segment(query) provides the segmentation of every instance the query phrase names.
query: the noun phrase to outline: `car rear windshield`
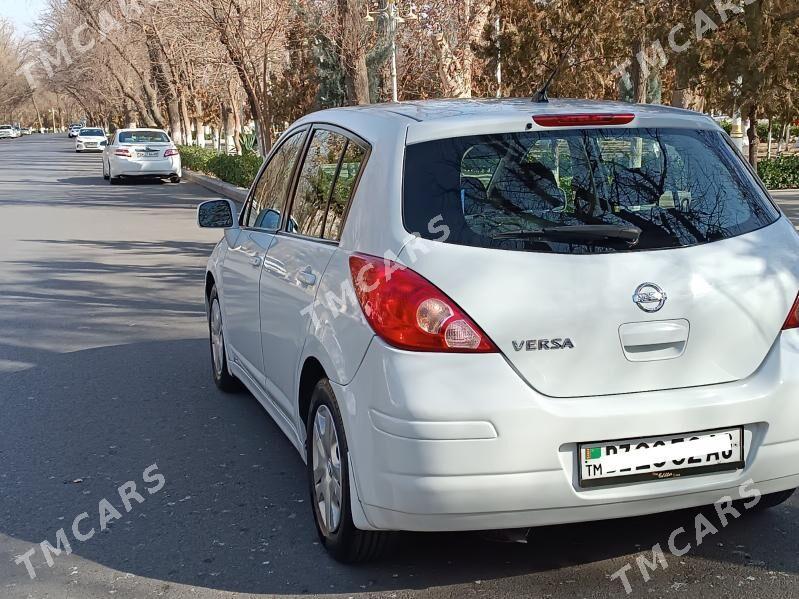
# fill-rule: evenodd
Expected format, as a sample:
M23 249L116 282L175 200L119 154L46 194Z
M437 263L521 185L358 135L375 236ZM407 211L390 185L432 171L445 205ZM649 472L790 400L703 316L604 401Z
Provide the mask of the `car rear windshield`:
M123 132L119 134L119 139L120 143L168 143L170 140L165 133L156 131L131 131L129 132Z
M99 129L83 129L79 132L81 136L96 137L104 137L104 132Z
M744 234L773 223L780 215L720 133L714 130L652 129L575 129L459 137L408 145L405 160L403 214L406 229L425 238L456 244L505 250L578 253L651 250L696 245ZM613 229L640 229L637 243L612 234ZM597 230L612 233L598 236ZM593 228L594 235L582 234Z

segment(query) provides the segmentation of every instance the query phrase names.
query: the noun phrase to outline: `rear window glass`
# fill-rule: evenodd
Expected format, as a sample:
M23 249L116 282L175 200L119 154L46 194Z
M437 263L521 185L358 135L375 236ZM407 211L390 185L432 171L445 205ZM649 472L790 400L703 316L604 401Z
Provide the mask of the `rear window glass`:
M171 140L165 133L156 131L130 131L128 132L121 132L119 135L119 139L120 143L167 143Z
M511 250L575 253L651 250L689 246L741 235L772 223L780 216L718 131L704 130L660 129L577 129L461 137L414 144L406 148L403 212L406 229L423 237L464 245ZM616 238L583 238L577 233L562 234L562 228L604 224L613 227L637 227L641 232L637 245ZM448 227L448 235L442 240L442 225Z

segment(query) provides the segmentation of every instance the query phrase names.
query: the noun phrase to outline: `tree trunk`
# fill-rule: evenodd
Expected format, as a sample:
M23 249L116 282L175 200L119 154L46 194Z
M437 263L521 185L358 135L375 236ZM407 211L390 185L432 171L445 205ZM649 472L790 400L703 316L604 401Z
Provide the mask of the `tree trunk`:
M181 119L181 123L183 134L183 140L185 145L193 145L193 139L191 125L191 120L189 116L188 106L185 95L180 89L179 92L179 103Z
M641 62L638 57L645 47L645 36L642 34L635 38L632 48L632 63L630 69L630 73L633 96L633 102L638 103L645 103L647 98L648 77L644 74Z
M38 127L41 133L42 127L43 129L41 114L36 102L35 97L35 92L31 97L33 106L35 110L37 117Z
M439 76L443 97L471 97L474 62L474 53L471 46L480 41L491 12L496 4L495 0L485 0L477 5L472 12L472 0L463 0L463 8L465 15L465 31L456 54L443 31L433 35L433 46L437 59Z
M231 150L235 151L234 130L235 126L233 114L233 111L229 103L225 102L221 104L222 123L224 130L224 136L225 154L232 154Z
M202 148L206 147L205 132L205 126L202 118L198 116L194 118L194 123L196 139L196 145Z
M750 164L753 168L757 169L758 157L758 147L759 141L757 133L757 125L758 107L756 104L752 103L749 108L748 114L749 122L749 127L747 132L749 143L748 156Z
M370 104L368 75L366 61L366 50L361 39L363 12L360 0L338 0L341 37L340 41L341 53L341 62L344 72L346 97L349 104Z
M771 159L772 155L773 134L772 133L773 123L773 119L771 115L769 115L768 120L768 127L767 150L767 159Z
M159 93L166 105L170 135L176 144L182 144L180 107L176 91L168 72L168 68L166 57L155 32L152 27L144 27L145 38L150 64L150 70L158 88Z
M233 139L236 155L242 155L242 150L240 138L241 132L241 120L239 103L237 102L233 82L229 80L228 85L228 93L230 97L233 121Z

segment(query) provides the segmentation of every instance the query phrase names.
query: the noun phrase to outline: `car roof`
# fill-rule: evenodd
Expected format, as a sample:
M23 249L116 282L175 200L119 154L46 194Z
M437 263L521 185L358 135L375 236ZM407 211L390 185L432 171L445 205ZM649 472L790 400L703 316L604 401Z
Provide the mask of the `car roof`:
M116 131L120 133L124 132L143 131L150 131L155 132L166 133L166 131L162 129L152 128L123 128Z
M386 128L407 129L407 144L433 139L483 133L497 133L520 130L520 126L529 130L533 115L545 115L591 113L602 114L623 112L633 114L635 118L629 127L651 126L658 127L671 127L680 126L693 128L718 129L718 125L709 116L688 110L652 104L635 104L623 102L574 99L553 99L545 103L534 102L531 98L516 98L500 99L489 98L485 99L444 99L375 104L327 109L305 116L300 122L328 122L352 129L370 141L386 133Z

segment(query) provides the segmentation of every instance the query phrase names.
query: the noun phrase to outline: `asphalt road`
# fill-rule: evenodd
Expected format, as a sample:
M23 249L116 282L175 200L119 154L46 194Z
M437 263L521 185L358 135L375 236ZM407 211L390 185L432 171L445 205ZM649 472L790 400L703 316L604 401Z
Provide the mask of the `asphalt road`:
M393 554L377 564L349 568L331 561L318 544L312 524L302 461L254 399L247 394L225 396L211 383L202 298L203 265L216 237L194 227L194 206L209 193L191 184L131 184L113 188L102 180L99 155L76 155L68 138L36 136L0 144L0 598L205 598L310 594L338 596L427 597L625 597L622 583L610 576L628 562L632 596L741 597L796 597L799 586L799 499L772 511L736 520L681 557L667 556L668 569L658 568L645 583L634 561L659 542L665 549L671 531L682 525L687 531L680 544L692 537L698 510L598 523L537 529L527 544L499 544L475 534L402 535ZM57 531L64 526L73 553L54 556L49 567L39 544L46 540L55 546ZM150 495L142 472L154 462L164 478L163 488ZM127 513L116 489L127 481L135 482L144 502L132 499ZM799 194L779 194L785 209L799 222ZM31 550L35 579L14 559ZM91 539L76 541L70 527L84 511L77 530ZM101 500L106 498L120 514L118 519ZM713 510L703 512L720 528ZM112 522L101 532L101 518Z

